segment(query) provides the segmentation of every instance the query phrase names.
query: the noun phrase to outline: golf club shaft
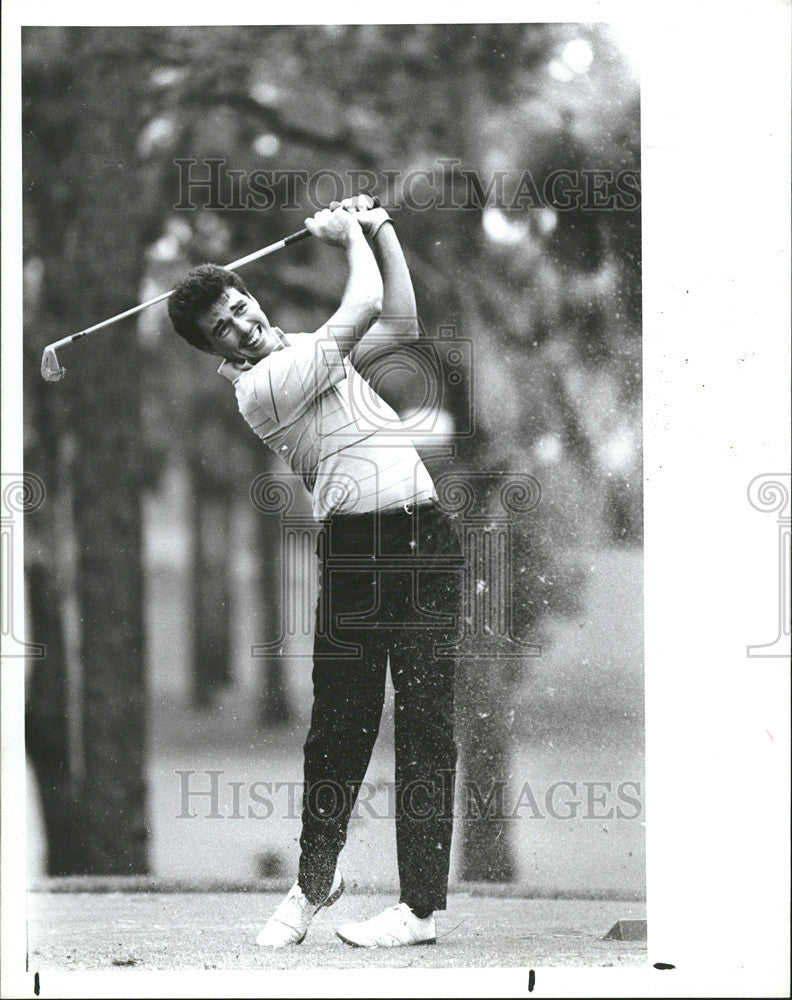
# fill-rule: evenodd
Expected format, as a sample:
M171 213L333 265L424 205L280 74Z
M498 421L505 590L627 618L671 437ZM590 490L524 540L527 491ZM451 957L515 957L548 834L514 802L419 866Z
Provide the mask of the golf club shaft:
M174 293L171 289L110 318L46 346L43 352L41 366L41 374L46 381L53 382L60 381L66 372L57 359L56 350L75 341L125 319L135 315L145 309L168 298ZM311 235L308 229L304 228L268 246L253 252L227 265L226 270L234 270L246 264L275 252L287 246L302 240ZM372 197L373 207L380 208L380 200L376 197Z
M121 313L49 345L53 349L57 349L85 336L136 314L153 305L165 300L171 295L173 290L169 290ZM306 227L279 241L249 254L225 266L226 270L234 270L246 264L275 252L310 236L310 232Z

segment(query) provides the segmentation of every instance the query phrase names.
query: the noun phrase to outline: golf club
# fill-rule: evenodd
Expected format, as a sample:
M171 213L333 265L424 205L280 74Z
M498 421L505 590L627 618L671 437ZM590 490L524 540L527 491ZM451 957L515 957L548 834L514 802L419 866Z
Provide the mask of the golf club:
M169 290L140 304L103 321L53 343L44 348L41 365L41 375L47 382L56 382L64 379L67 369L61 366L56 355L56 350L95 332L136 314L147 308L167 299L171 295L173 290ZM268 246L255 251L225 266L227 270L234 270L244 265L278 251L311 235L306 227ZM374 207L380 207L380 199L373 197Z

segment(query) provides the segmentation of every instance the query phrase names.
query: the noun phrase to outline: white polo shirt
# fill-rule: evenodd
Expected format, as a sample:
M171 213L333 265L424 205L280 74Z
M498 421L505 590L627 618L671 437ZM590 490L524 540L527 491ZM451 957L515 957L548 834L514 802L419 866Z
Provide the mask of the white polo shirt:
M254 364L224 361L218 370L234 384L239 410L255 433L300 475L313 498L313 513L318 520L333 515L388 510L437 498L431 478L395 411L380 397L341 354L332 335L323 329L313 334L285 334L274 328L287 345Z

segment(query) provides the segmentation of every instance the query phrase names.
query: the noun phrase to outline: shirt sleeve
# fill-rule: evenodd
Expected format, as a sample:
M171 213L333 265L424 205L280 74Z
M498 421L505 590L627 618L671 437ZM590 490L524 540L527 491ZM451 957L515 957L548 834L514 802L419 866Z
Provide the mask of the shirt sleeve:
M312 403L315 399L347 376L344 359L332 334L324 327L315 333L296 334L289 345L259 361L245 376L244 387L246 410L253 404L261 417L277 425L289 424L298 418Z

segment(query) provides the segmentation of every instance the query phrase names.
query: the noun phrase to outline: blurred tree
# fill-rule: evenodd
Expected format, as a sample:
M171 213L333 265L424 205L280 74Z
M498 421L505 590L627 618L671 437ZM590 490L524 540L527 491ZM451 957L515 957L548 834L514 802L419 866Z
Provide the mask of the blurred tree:
M256 542L259 560L259 585L263 600L262 630L259 642L264 645L272 645L280 639L284 612L281 583L286 554L281 551L280 532L273 529L274 518L256 517ZM283 656L269 653L261 658L261 685L257 716L259 725L263 728L285 725L292 721L294 713L288 696L287 679L287 670ZM270 462L272 468L276 462Z
M230 518L232 497L226 484L219 486L198 467L192 469L192 562L190 573L192 600L193 645L193 703L200 708L212 708L220 691L231 683L230 588Z
M58 602L46 561L41 562L30 591L32 630L45 637L48 653L29 690L28 738L50 832L48 869L53 873L140 873L148 871L145 766L145 702L140 515L141 443L137 347L128 325L82 355L79 376L57 388L28 379L40 435L28 451L28 467L41 475L54 498L63 485L56 472L68 435L73 445L69 471L73 525L77 619L79 626L79 697L71 725L79 734L79 762L64 722L65 659L58 621ZM114 29L37 31L25 31L25 211L27 251L42 262L40 324L28 329L28 343L37 353L55 329L74 331L118 310L118 302L135 301L142 266L140 177L135 165L135 137L148 108L140 83L137 40L146 33L135 30L123 45Z

